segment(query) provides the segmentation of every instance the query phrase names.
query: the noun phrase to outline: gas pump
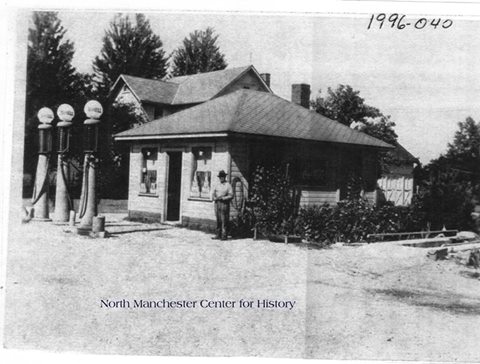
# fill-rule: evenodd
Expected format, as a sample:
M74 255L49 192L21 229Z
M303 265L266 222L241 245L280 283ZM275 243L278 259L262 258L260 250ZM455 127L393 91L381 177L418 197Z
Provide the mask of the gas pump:
M97 215L96 184L96 177L97 159L96 155L98 150L98 131L100 120L103 110L101 105L98 101L92 100L85 104L84 111L87 117L84 123L84 162L82 188L79 211L79 216L81 220L80 225L78 229L79 233L89 230L91 230L93 217Z
M48 196L49 184L49 179L48 172L50 159L52 151L52 127L51 123L54 118L54 115L52 110L46 107L40 109L37 116L41 124L38 126L39 136L39 141L38 160L32 199L33 211L34 220L43 221L50 221L49 214L49 200Z
M57 149L58 156L56 185L55 206L54 223L64 223L69 221L69 214L73 207L70 195L68 189L68 182L67 178L68 166L68 162L66 158L67 153L69 152L72 121L75 114L73 107L67 104L61 104L57 110L57 115L61 121L57 125L58 128Z

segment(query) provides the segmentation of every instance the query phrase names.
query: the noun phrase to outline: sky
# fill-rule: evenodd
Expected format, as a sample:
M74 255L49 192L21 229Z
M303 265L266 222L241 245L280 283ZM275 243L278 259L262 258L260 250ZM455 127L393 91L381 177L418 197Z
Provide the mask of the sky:
M160 36L167 54L171 53L191 31L212 26L219 35L218 43L230 67L253 64L260 73L267 72L271 74L271 85L274 92L280 96L290 100L292 83L307 83L311 85L312 98L329 87L335 88L339 84L347 84L358 90L367 104L379 108L384 114L391 115L400 143L425 164L445 151L457 128L457 123L469 116L480 122L480 86L478 82L480 74L480 38L478 34L478 21L454 18L452 27L445 29L428 26L421 30L408 27L401 30L387 26L368 30L369 15L279 14L172 12L145 12L155 33ZM91 72L92 59L101 51L103 34L114 16L112 12L70 11L60 11L59 16L67 30L66 37L74 42L76 51L73 63L80 72ZM414 23L420 16L410 16L405 21Z

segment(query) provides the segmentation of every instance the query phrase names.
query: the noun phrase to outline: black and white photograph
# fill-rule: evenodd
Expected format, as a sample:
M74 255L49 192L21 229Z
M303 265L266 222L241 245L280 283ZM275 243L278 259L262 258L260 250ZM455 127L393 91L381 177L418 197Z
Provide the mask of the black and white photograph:
M2 221L3 319L3 350L73 352L83 355L142 355L166 357L242 357L341 360L449 362L480 362L480 17L452 12L407 11L389 6L355 10L303 12L141 9L19 8L10 11L14 48L12 114L1 122L12 126L1 138L11 140L4 193L8 221Z

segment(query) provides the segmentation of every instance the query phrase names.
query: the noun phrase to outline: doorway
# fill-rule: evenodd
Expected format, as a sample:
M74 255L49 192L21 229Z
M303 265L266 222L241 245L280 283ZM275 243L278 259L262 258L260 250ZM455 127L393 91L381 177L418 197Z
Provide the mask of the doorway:
M171 152L167 152L168 158L168 175L167 198L167 206L166 221L179 221L180 219L181 186L182 160L182 151L173 151Z

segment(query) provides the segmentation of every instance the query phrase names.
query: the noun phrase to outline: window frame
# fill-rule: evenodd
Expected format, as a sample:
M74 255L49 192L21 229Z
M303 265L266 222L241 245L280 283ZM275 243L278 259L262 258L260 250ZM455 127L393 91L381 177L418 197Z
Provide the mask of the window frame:
M189 191L188 200L199 201L204 201L211 202L212 200L213 177L214 165L214 145L207 143L203 144L199 144L191 147L191 154L192 158L191 163L191 170L189 184ZM196 151L201 149L206 150L210 150L210 158L207 159L210 160L210 167L206 172L210 173L209 190L206 196L201 196L201 191L198 191L199 195L193 195L193 182L197 172L197 165L198 161L196 155ZM205 171L200 171L201 172Z
M329 159L324 157L318 157L312 156L307 159L303 159L302 161L297 160L297 161L290 163L290 165L297 163L299 164L294 173L299 173L298 177L294 179L295 185L301 188L306 188L320 190L324 190L332 188L334 185L334 181L335 177L334 172L332 169L333 162ZM324 183L320 184L316 183L311 183L311 181L306 181L303 176L306 169L312 169L312 165L318 164L319 163L324 163L325 166L324 169L325 170Z
M158 170L158 166L157 162L159 159L159 147L142 147L140 151L141 155L140 182L139 180L139 196L159 197L158 179L159 175ZM147 186L146 180L149 171L154 172L155 178L155 188L154 192L151 192L151 188ZM149 170L146 163L150 156L154 163L155 167ZM144 191L142 185L144 185ZM152 182L150 181L150 186Z

